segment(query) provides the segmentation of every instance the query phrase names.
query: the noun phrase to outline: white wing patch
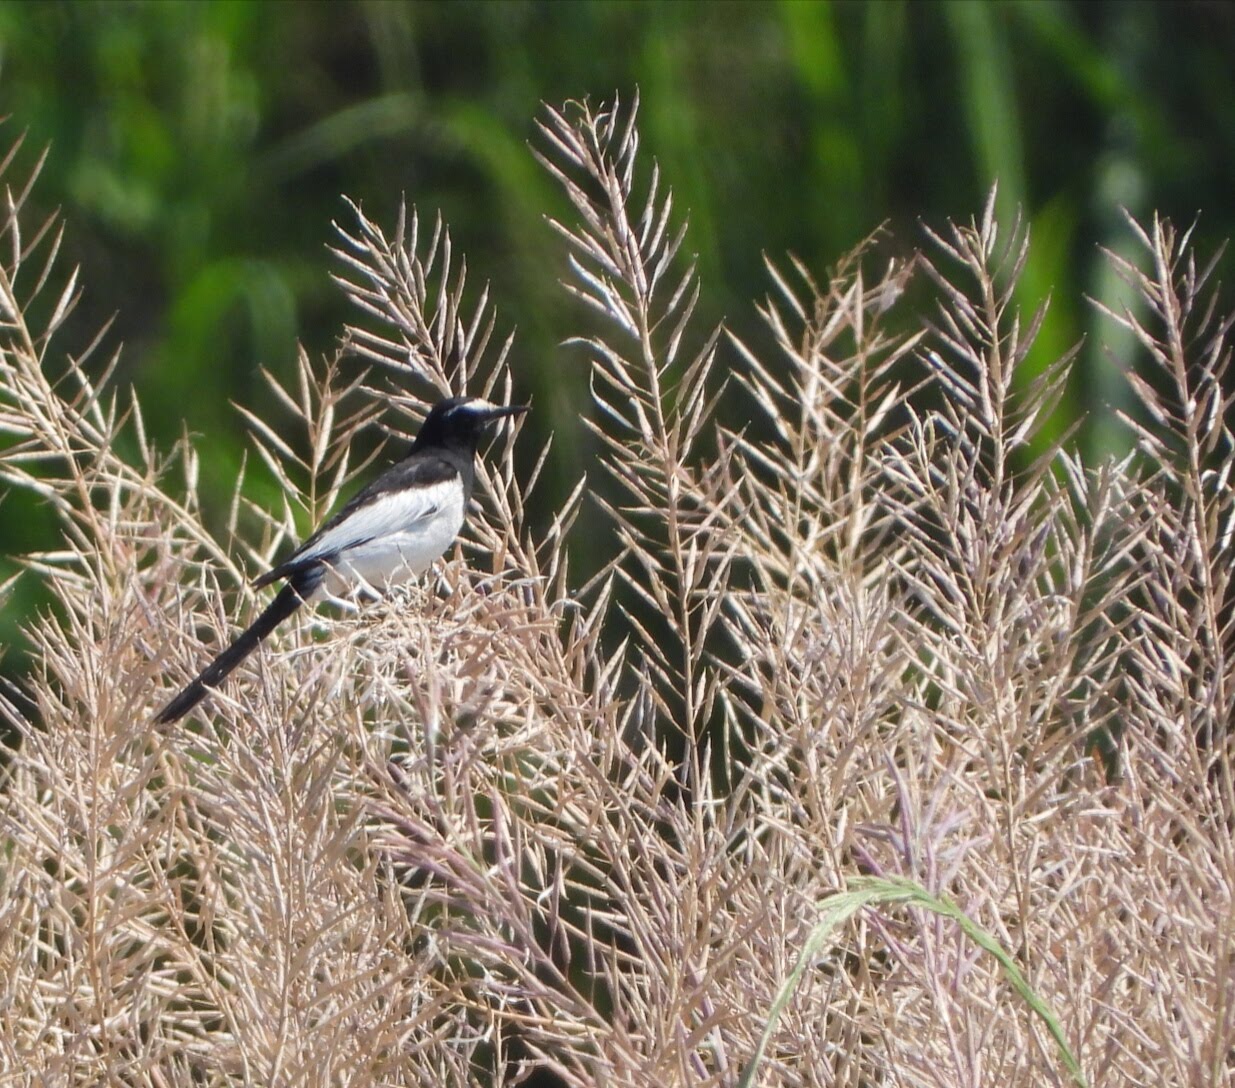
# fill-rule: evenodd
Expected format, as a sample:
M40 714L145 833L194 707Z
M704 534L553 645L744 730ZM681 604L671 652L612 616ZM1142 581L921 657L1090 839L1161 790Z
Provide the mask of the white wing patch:
M461 481L454 479L427 486L384 493L324 533L298 560L329 559L330 572L321 590L332 595L341 595L361 581L376 589L400 582L427 569L452 544L464 521L464 502Z

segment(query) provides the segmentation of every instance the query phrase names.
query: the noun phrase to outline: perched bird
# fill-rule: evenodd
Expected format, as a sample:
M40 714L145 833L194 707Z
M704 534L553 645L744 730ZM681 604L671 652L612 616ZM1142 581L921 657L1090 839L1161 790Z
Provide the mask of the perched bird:
M453 397L436 404L425 419L407 455L352 498L282 563L255 581L258 588L282 579L287 582L260 616L157 714L156 721L164 725L182 718L219 684L283 621L305 603L343 595L360 587L377 591L421 573L446 551L461 529L474 483L474 462L477 444L485 427L498 419L526 412L528 406L498 406L479 398Z

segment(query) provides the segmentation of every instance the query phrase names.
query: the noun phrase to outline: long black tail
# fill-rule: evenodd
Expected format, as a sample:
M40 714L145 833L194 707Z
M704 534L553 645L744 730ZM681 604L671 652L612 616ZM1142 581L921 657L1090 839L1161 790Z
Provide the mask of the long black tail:
M186 687L159 712L154 721L160 724L169 724L178 720L191 710L216 687L282 622L304 603L308 587L286 584L260 616L223 651Z

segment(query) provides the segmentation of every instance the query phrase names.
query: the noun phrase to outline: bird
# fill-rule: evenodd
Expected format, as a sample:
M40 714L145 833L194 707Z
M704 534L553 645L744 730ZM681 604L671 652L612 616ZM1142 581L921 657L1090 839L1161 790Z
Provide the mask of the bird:
M155 716L156 724L171 724L185 716L215 689L276 627L304 604L330 597L337 599L357 589L375 594L425 571L454 541L462 527L474 483L474 465L478 441L491 423L527 412L529 405L499 406L479 397L455 396L439 401L426 416L407 454L350 499L286 559L254 581L255 589L283 580L285 584L264 611Z

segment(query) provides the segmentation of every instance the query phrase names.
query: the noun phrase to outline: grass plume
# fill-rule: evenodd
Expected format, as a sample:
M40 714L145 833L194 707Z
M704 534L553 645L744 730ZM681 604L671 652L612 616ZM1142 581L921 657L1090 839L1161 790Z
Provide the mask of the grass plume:
M600 445L604 487L578 486L538 525L525 512L551 448L516 474L513 432L485 459L468 532L430 577L361 613L309 612L277 633L187 729L156 730L151 713L259 605L247 583L333 506L388 440L407 435L431 398L450 389L510 400L520 378L487 290L475 291L445 225L403 209L389 232L355 206L336 237L337 279L358 312L341 351L269 381L269 410L242 409L284 500L263 510L237 491L222 525L203 521L197 495L199 453L187 438L165 452L148 441L138 398L116 388L102 334L76 355L56 346L81 288L56 266L61 226L27 220L30 185L10 182L0 230L0 480L52 504L64 541L24 565L52 585L57 608L30 621L29 705L2 701L16 736L0 800L0 1083L516 1085L535 1069L565 1085L738 1085L839 1085L1118 1084L1229 1084L1235 1051L1232 744L1230 324L1207 264L1169 222L1130 223L1144 262L1111 258L1143 303L1109 316L1145 349L1126 372L1138 402L1126 458L1091 466L1047 423L1069 375L1071 354L1042 366L1032 352L1041 317L1015 308L1030 232L993 214L927 231L920 256L874 271L877 237L821 279L792 259L770 262L763 346L695 322L700 284L668 185L640 150L637 106L572 104L543 113L535 150L574 210L558 223L567 286L588 316L593 402L579 409ZM576 586L567 562L571 541L598 552L600 576ZM845 906L820 940L820 903Z

